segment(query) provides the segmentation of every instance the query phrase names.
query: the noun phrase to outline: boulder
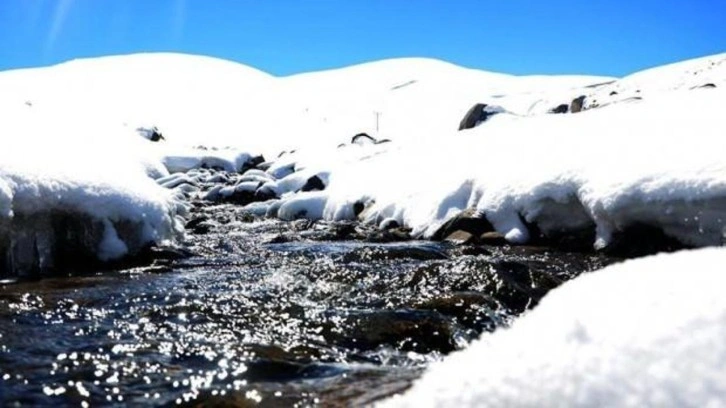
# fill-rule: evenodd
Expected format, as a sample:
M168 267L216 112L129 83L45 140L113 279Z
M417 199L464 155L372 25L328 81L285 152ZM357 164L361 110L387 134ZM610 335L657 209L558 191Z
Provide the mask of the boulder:
M494 231L493 227L485 217L474 209L471 208L463 211L446 222L434 233L431 239L440 241L445 240L456 243L465 244L478 242L480 236L486 233Z
M477 103L469 109L469 110L461 121L459 127L459 131L472 128L487 120L493 115L504 112L503 108L499 106L483 104L484 103Z
M316 175L311 177L310 177L300 190L301 192L318 191L324 190L326 186L321 178Z
M569 110L569 106L566 104L561 104L556 107L550 110L549 113L556 114L563 114L568 112Z
M570 107L570 112L573 113L577 113L582 111L583 109L584 103L586 96L582 95L572 100Z

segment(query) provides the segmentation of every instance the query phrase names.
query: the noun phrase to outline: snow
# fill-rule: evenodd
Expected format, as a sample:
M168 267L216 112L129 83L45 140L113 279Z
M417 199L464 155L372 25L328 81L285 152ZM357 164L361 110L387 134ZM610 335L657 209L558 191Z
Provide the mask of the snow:
M718 109L725 101L726 55L718 55L647 70L622 79L586 76L515 76L474 70L431 59L409 58L382 61L327 71L277 78L241 64L205 57L165 53L130 55L71 61L57 66L0 72L0 217L60 210L89 215L104 225L103 257L110 259L134 250L138 242L171 241L187 209L180 202L195 194L212 199L235 192L233 187L200 193L198 183L222 176L192 172L209 167L237 173L262 153L271 167L247 175L239 189L265 192L260 197L279 196L283 201L268 206L266 213L290 219L300 216L340 220L357 218L379 225L395 223L412 228L415 236L430 238L442 223L466 208L477 208L510 242L523 243L531 239L530 224L547 234L569 233L584 228L596 229L595 248L607 247L618 233L637 222L660 227L669 235L691 246L715 245L723 243L726 196L725 163L719 155L724 149L724 119ZM499 112L474 128L457 132L462 116L476 103L485 103ZM551 109L583 95L586 111L575 114L548 114ZM133 240L110 230L123 219L142 226ZM298 192L315 175L326 187L323 192ZM151 142L150 129L158 129L165 139ZM373 139L352 143L354 134L367 133Z
M106 127L106 134L93 124L87 122L81 127L76 122L44 112L25 112L26 106L4 118L0 126L3 141L0 157L0 246L4 252L2 256L12 260L11 268L29 265L38 260L19 259L13 247L23 242L23 235L33 234L39 252L52 252L53 248L40 248L61 239L59 234L74 234L68 231L37 231L35 224L45 217L63 216L68 219L84 220L88 217L102 227L103 232L92 248L84 248L91 253L95 253L100 260L116 259L151 242L163 243L172 241L179 233L180 226L176 216L184 212L184 204L175 199L169 191L158 186L150 176L169 174L153 155L140 149L137 140L126 136L123 128ZM124 239L120 239L118 228L123 228ZM83 224L92 230L94 226Z
M535 224L545 235L555 235L592 227L596 230L595 248L607 248L615 235L636 224L658 226L668 235L690 246L720 245L724 242L726 213L726 164L722 156L726 143L722 135L726 122L719 109L726 101L725 86L703 89L682 85L707 81L722 85L726 72L713 68L695 79L689 78L695 62L690 62L652 71L658 94L635 102L615 103L576 114L512 114L505 102L508 114L496 115L474 129L461 132L441 131L437 138L409 141L394 138L391 144L356 146L360 149L354 156L344 149L332 158L322 154L310 159L301 151L285 156L285 163L294 163L296 169L312 165L331 173L322 217L330 219L353 218L352 206L356 203L370 204L362 219L376 225L389 218L413 229L414 235L425 238L432 236L443 222L466 208L476 207L510 243L527 243L532 237L526 223ZM695 61L709 66L720 67L726 56L722 55ZM624 78L622 83L648 83L647 74L638 74L635 80ZM674 80L672 88L665 87L663 78ZM316 207L309 210L310 215L321 213ZM623 86L619 81L606 86ZM689 81L674 81L685 76Z
M723 266L726 262L726 249L702 249L652 257L622 263L575 279L548 294L537 308L515 322L511 328L488 334L468 347L431 366L421 379L402 397L394 398L381 405L421 407L446 406L606 406L713 407L726 405L726 346L723 341L726 331L726 300L720 291L726 282Z

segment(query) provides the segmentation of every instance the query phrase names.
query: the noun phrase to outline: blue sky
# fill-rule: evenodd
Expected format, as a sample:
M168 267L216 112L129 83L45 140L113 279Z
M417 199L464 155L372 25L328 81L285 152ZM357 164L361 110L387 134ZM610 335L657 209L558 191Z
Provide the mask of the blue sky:
M439 58L465 66L516 74L581 73L619 76L655 65L726 51L726 0L528 0L236 0L0 0L0 69L47 65L75 58L149 51L170 51L209 55L238 61L278 75L336 67L386 58L411 56Z

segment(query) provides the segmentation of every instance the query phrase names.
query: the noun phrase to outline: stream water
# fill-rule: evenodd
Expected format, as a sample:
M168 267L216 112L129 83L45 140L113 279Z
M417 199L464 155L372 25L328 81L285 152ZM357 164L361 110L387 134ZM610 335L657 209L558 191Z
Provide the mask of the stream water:
M248 406L364 405L406 389L428 364L468 344L483 333L506 326L522 312L534 306L547 291L582 272L597 269L612 261L599 255L557 252L531 247L469 247L422 241L372 242L377 240L346 240L340 230L362 228L356 225L301 221L291 222L256 219L233 205L198 205L193 212L196 221L185 245L193 255L186 257L164 256L147 266L80 274L68 270L65 275L33 281L7 281L0 285L0 406L172 405L176 403L198 406Z

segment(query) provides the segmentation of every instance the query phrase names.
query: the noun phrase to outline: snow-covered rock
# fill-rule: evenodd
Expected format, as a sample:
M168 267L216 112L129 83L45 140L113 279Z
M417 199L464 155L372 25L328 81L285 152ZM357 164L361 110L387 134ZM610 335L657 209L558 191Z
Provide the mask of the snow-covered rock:
M170 243L181 231L182 224L178 219L186 213L185 205L152 179L169 175L153 153L142 148L149 141L128 137L123 127L79 126L74 120L31 112L17 111L0 121L0 134L3 142L0 151L0 262L4 272L17 275L32 274L55 268L61 268L75 261L109 261L137 252L147 245Z
M721 289L726 283L726 249L706 249L651 257L619 264L575 279L549 293L537 308L515 322L511 328L487 334L464 350L453 354L431 367L403 397L395 397L381 405L398 407L481 406L533 407L556 406L718 407L726 405L726 345L723 340L726 335L726 300Z

